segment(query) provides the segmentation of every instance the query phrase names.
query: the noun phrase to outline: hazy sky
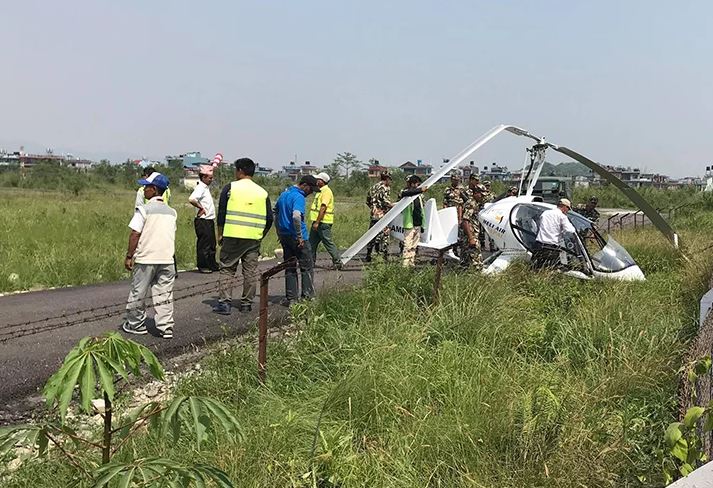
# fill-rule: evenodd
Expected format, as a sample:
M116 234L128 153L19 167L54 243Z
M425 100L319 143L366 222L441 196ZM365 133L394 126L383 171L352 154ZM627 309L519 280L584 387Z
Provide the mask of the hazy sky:
M323 164L343 150L397 164L407 159L437 161L455 154L488 129L500 123L513 123L605 163L624 163L677 176L702 173L705 165L713 163L713 3L701 1L400 1L286 1L68 0L64 1L1 0L0 11L2 29L0 147L16 150L21 143L36 151L48 147L90 157L163 159L165 155L200 149L207 157L221 150L229 160L245 155L275 167L294 158ZM474 157L480 163L499 162L522 166L524 140L506 134Z

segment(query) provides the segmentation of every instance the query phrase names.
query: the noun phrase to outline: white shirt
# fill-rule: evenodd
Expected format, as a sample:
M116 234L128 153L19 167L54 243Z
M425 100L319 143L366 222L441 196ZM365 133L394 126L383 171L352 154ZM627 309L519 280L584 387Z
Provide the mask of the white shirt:
M542 213L539 225L539 230L536 239L539 243L558 246L563 239L565 233L576 233L575 229L565 214L558 208L553 208Z
M144 187L141 187L137 190L136 195L135 204L135 208L137 208L143 205L144 205L145 201L144 192Z
M197 185L189 197L189 201L196 201L204 210L206 213L199 218L210 220L215 220L215 211L214 202L208 186L200 180Z

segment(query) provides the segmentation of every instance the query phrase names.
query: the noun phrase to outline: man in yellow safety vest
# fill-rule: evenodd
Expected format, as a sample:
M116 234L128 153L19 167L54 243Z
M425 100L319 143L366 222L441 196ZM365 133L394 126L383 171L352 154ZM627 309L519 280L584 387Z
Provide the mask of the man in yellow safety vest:
M257 267L261 241L272 226L273 218L270 200L267 191L252 181L256 166L250 158L241 158L235 161L235 180L224 187L220 195L217 218L218 242L221 246L219 258L220 277L219 284L219 301L212 311L228 316L231 312L233 280L237 274L237 266L242 260L243 291L238 309L242 312L249 312L256 290Z
M320 192L314 196L310 212L311 227L309 235L309 240L313 256L313 262L316 262L317 248L320 243L323 243L332 260L334 267L338 269L341 268L340 254L333 240L331 231L334 220L334 198L333 193L328 184L331 178L325 171L315 175Z

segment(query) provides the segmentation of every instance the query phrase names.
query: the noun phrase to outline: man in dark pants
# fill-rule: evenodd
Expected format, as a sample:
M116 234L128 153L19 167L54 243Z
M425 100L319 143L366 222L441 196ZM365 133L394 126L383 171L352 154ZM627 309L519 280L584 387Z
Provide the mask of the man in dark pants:
M262 239L272 226L273 218L270 200L267 192L252 180L256 165L250 158L242 158L235 161L235 180L223 188L220 197L217 219L218 231L218 241L221 245L219 260L220 267L219 302L212 310L217 313L227 315L231 313L233 282L237 274L237 265L242 262L243 289L239 311L249 313L256 290L257 270L259 252Z
M287 188L279 197L275 205L276 217L276 228L283 251L283 257L285 261L296 257L301 273L301 294L298 293L297 263L285 270L285 280L286 296L282 304L288 306L300 298L305 299L310 299L314 297L313 270L314 265L311 247L308 239L307 228L305 223L306 203L305 197L314 192L320 191L316 178L310 175L306 175L301 178L298 184Z
M216 242L214 221L215 219L215 209L213 199L209 187L213 180L213 167L209 165L201 165L199 171L199 181L196 187L189 197L188 202L197 209L197 213L194 224L197 241L196 245L197 265L200 272L205 273L211 273L219 269L215 259L216 249Z

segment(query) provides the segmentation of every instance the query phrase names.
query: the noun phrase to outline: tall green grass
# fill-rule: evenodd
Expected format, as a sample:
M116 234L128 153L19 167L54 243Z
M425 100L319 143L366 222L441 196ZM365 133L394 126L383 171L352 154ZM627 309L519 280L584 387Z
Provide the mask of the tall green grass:
M556 274L534 274L524 265L516 265L507 273L494 277L451 271L445 275L440 304L431 306L433 269L405 270L397 266L372 268L362 288L328 295L292 310L297 337L269 344L268 383L263 387L257 383L254 346L237 346L203 361L202 373L182 382L181 393L215 396L232 406L245 430L245 442L236 445L217 438L199 455L188 444L172 445L151 437L139 440L124 453L126 457L135 452L215 463L230 474L237 486L406 487L659 486L663 431L676 413L677 372L683 351L694 330L697 300L706 288L712 260L706 254L684 261L650 229L619 235L648 273L646 282L579 281ZM52 462L24 467L10 486L51 486L41 479L55 469ZM68 478L60 468L52 486Z
M128 224L132 216L135 192L110 187L102 191L85 191L77 196L70 192L29 190L25 189L0 189L0 198L6 203L0 215L0 293L37 288L98 283L118 280L129 276L123 266L129 234ZM338 247L347 248L368 228L368 210L360 199L346 199L337 194L336 213L337 217L333 232ZM195 265L195 236L193 224L195 209L187 203L188 193L181 190L173 192L171 204L178 214L178 228L176 236L176 256L179 269L193 269ZM279 245L274 229L263 241L262 254L270 257ZM273 202L278 197L271 194Z

